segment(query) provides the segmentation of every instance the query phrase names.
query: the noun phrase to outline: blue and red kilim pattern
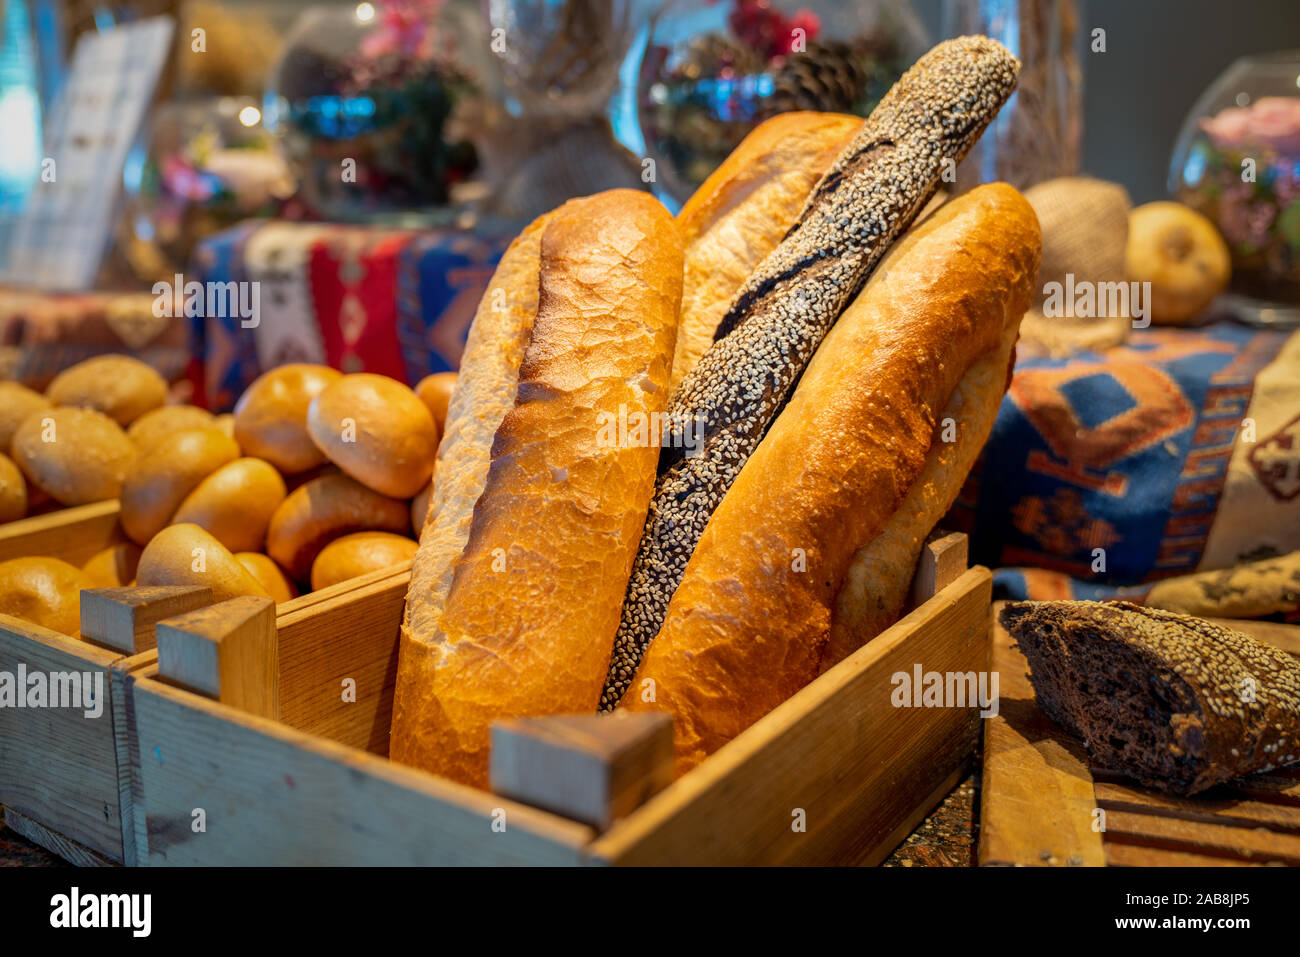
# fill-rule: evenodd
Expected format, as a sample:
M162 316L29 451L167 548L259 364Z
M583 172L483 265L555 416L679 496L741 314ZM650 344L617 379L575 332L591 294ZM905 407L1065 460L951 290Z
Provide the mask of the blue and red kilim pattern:
M1135 331L1128 344L1100 353L1080 353L1065 359L1029 359L1019 362L982 458L944 524L970 533L974 560L998 569L1000 590L1017 597L1025 595L1025 577L1016 567L1054 571L1077 581L1074 597L1110 597L1120 586L1135 586L1197 570L1224 486L1228 464L1251 399L1256 375L1278 355L1287 334L1222 323L1202 328ZM1105 571L1094 571L1094 549L1105 549Z

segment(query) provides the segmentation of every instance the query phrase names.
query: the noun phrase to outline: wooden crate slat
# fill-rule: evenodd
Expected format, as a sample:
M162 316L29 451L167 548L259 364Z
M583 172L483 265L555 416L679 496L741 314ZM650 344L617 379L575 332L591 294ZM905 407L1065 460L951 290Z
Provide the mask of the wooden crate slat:
M1054 724L1037 708L1025 658L1014 648L1014 640L996 624L993 637L994 668L1001 673L1002 714L986 724L978 861L982 864L1062 863L1053 847L1084 849L1086 862L1116 866L1184 866L1248 864L1279 860L1290 863L1300 829L1300 769L1292 768L1238 779L1194 797L1183 798L1140 787L1124 776L1089 768L1083 744ZM1219 620L1222 624L1300 654L1300 628L1269 622ZM1106 812L1106 832L1098 834L1090 828L1094 807ZM1276 858L1266 857L1269 845L1277 847ZM995 619L1002 602L994 605Z
M1257 863L1282 862L1300 865L1300 835L1281 833L1261 828L1242 827L1115 810L1106 814L1106 840L1166 849L1233 857Z
M1109 810L1136 811L1156 815L1163 815L1204 822L1247 827L1265 827L1281 831L1300 832L1300 808L1254 801L1214 797L1212 792L1188 798L1169 795L1117 783L1098 781L1095 788L1098 805Z
M1105 848L1107 865L1119 867L1236 867L1253 866L1250 862L1232 858L1201 854L1180 850L1160 849L1120 843L1106 843Z
M1065 866L1104 866L1105 858L1100 831L1095 829L1093 782L1081 744L1061 734L1058 728L1037 708L1025 657L1014 647L1014 640L996 621L995 610L992 639L992 669L999 674L1000 701L998 714L985 722L984 763L978 860L981 865L1035 864Z
M116 862L47 827L11 808L6 807L0 815L4 823L16 833L33 843L47 850L68 862L80 867L109 867L116 866Z
M895 709L889 703L894 671L909 671L919 659L926 670L981 670L987 660L987 620L991 579L987 569L971 569L940 594L781 705L629 817L618 822L590 847L593 861L612 864L769 863L828 862L876 848L900 829L887 815L905 804L908 812L925 801L953 770L942 766L945 758L958 765L964 755L931 753L970 720L968 712L951 709ZM796 807L806 811L807 832L792 829Z
M398 634L410 578L409 566L395 573L390 571L354 580L353 587L334 591L309 605L282 606L277 619L281 693L280 720L292 727L381 755L387 755L397 664ZM343 680L355 680L355 701L344 700Z
M142 802L137 805L137 846L141 864L413 864L578 864L582 847L594 836L590 828L401 766L349 747L225 707L143 676L132 681ZM206 816L206 832L193 831L194 811L201 808ZM503 812L506 830L495 833L491 822Z
M119 502L115 499L66 508L0 525L0 562L27 556L49 556L62 559L79 567L101 550L126 540L118 522Z
M0 804L37 824L58 832L92 852L117 860L122 857L122 829L115 754L109 667L120 655L11 617L0 614L0 670L16 674L20 664L29 672L74 672L101 676L104 699L100 716L87 719L82 708L0 708Z

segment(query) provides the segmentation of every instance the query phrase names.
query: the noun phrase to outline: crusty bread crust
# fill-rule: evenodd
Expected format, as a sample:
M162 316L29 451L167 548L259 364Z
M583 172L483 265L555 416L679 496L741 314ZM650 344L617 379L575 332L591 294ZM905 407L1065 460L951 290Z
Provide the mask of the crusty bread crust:
M474 505L483 491L488 472L492 438L515 401L519 370L537 312L541 236L552 214L548 213L534 221L511 243L495 271L470 328L437 457L428 509L418 528L420 547L413 564L412 581L406 604L404 629L416 635L432 635L436 630L456 562L468 540Z
M938 429L921 472L908 490L902 504L876 536L857 550L837 596L829 639L823 653L820 670L825 672L898 620L907 601L915 568L926 538L951 507L990 434L1008 384L1018 329L1010 325L997 346L970 366L937 419ZM955 441L942 440L943 425L949 418L954 425Z
M650 414L664 411L681 292L682 250L674 221L658 202L641 191L613 190L567 204L553 214L541 237L538 311L518 375L517 397L495 433L487 477L440 616L431 629L417 628L412 617L402 635L391 757L471 785L486 786L490 724L499 717L596 711L632 560L653 487L658 447L609 445L601 436L601 414ZM425 602L430 582L413 581Z
M836 113L792 112L778 115L756 126L697 190L676 217L686 247L682 305L670 387L671 392L713 343L715 330L740 288L795 223L812 189L862 126L862 118Z
M621 705L637 709L666 709L673 713L678 772L686 771L815 677L830 630L835 599L858 546L880 535L923 470L944 407L973 363L1001 346L1028 306L1040 254L1040 233L1033 210L1015 189L999 184L980 188L944 206L899 242L820 346L791 399L715 511L697 545L658 634L649 647Z

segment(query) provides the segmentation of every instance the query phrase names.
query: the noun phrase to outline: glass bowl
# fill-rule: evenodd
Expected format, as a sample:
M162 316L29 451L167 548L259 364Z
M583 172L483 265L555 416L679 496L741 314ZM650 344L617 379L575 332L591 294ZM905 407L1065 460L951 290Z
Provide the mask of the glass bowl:
M1183 124L1172 158L1169 179L1170 194L1213 220L1229 246L1234 271L1224 305L1242 320L1256 325L1300 326L1300 50L1296 51L1241 58L1232 64L1200 98Z

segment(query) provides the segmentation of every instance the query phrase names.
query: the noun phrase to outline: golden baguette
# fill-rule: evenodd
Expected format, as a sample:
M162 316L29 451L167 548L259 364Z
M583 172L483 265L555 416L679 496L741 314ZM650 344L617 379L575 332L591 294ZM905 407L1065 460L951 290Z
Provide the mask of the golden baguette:
M631 564L653 488L658 449L655 444L608 443L603 436L601 416L649 416L664 411L681 293L682 249L675 224L665 209L645 192L614 190L567 203L552 215L541 236L536 317L518 373L517 396L495 433L489 470L439 615L431 583L417 567L409 601L420 601L421 615L409 614L401 639L390 756L470 785L487 786L490 724L499 717L596 711Z
M621 704L628 708L669 710L673 715L678 772L688 770L815 677L830 633L835 599L859 545L876 538L899 510L926 463L940 428L939 416L974 365L1005 345L1028 305L1040 255L1039 227L1031 207L1013 188L998 184L982 187L942 207L897 244L819 347L792 397L713 514L696 547L658 633L649 646Z

